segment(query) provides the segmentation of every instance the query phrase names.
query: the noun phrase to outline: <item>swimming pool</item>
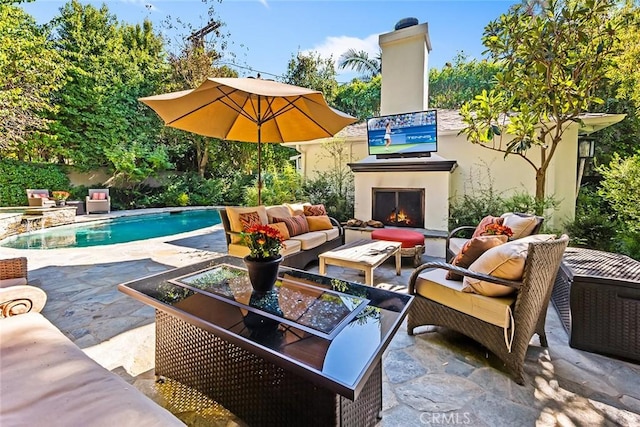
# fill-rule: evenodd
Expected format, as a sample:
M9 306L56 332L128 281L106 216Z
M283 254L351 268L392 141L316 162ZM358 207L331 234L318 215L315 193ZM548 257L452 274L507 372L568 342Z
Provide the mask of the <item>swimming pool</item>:
M48 249L95 246L123 243L176 234L195 230L215 225L221 222L218 210L208 209L210 210L191 210L153 214L147 214L121 217L110 220L85 223L80 225L56 227L10 237L1 242L0 246L18 249Z

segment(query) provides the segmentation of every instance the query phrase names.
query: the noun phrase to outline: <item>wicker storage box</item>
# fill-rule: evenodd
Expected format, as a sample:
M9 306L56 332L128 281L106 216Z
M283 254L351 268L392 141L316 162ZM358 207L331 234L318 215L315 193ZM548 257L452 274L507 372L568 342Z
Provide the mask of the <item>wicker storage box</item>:
M565 253L564 260L558 273L553 291L552 300L570 337L570 346L582 350L616 356L640 362L640 262L623 255L593 250L577 248L568 248Z

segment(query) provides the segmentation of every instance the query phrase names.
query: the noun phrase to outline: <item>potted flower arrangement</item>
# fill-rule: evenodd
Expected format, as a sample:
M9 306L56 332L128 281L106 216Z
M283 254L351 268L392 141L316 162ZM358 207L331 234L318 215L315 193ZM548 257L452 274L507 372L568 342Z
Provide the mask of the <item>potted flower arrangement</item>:
M59 206L65 206L66 202L66 201L70 195L70 193L66 191L52 191L52 195L54 200L56 201L56 205Z
M250 252L244 259L249 275L251 283L255 291L260 292L265 292L271 290L277 278L278 267L283 258L280 251L283 246L284 238L278 230L267 225L258 224L250 227L244 232L241 233L242 237Z

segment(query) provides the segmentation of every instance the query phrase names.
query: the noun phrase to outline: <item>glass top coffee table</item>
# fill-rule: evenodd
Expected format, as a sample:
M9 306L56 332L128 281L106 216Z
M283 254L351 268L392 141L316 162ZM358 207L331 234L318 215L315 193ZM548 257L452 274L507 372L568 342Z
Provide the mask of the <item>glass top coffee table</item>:
M240 258L221 257L119 285L121 291L156 308L156 375L165 376L201 391L251 425L374 425L382 408L381 373L381 357L405 316L414 297L407 295L293 269L282 267L274 290L263 294L253 292Z

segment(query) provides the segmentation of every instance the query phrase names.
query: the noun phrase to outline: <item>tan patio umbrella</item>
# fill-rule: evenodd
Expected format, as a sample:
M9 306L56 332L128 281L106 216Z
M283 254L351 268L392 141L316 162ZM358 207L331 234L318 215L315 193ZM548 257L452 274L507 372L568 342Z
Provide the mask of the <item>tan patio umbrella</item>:
M263 142L275 143L305 141L332 136L346 126L358 120L328 106L321 92L309 89L258 78L209 78L196 89L158 95L138 99L153 109L164 120L165 125L207 136L226 140L258 143L258 203L261 204L261 146Z

